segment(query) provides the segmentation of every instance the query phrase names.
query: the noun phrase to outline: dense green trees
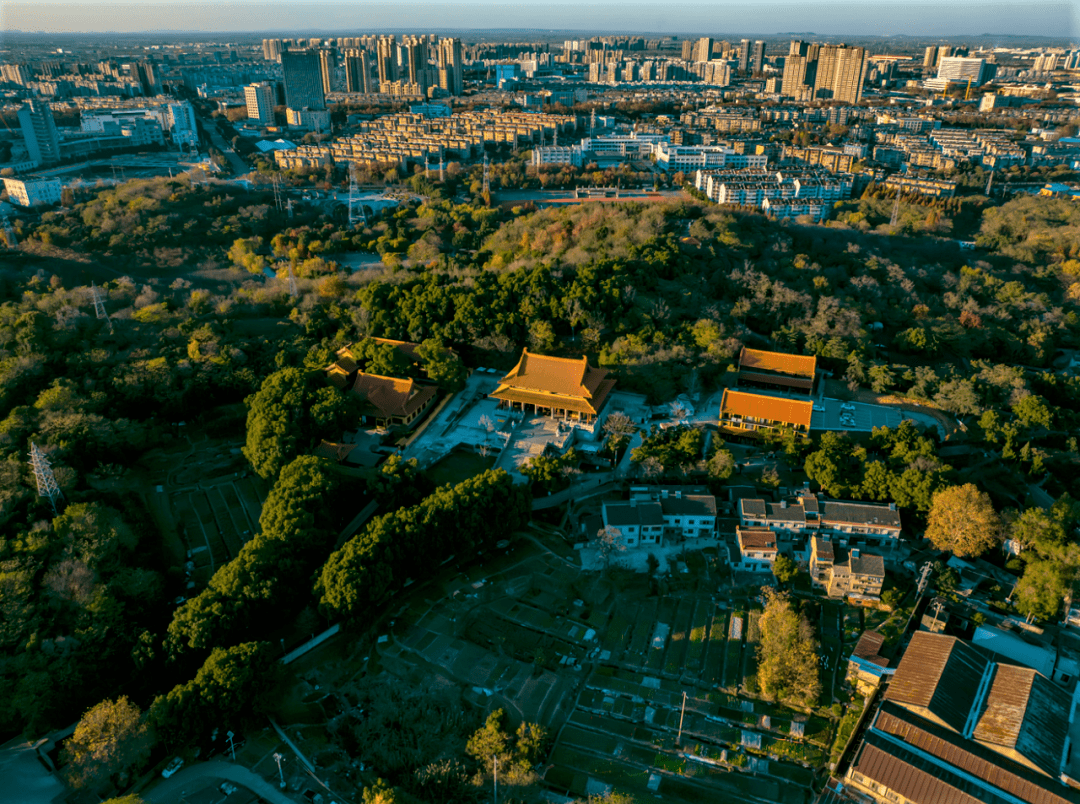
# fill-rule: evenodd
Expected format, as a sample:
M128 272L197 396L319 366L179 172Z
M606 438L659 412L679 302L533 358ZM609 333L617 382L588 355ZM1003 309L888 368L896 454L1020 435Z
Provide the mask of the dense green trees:
M658 474L684 471L696 466L700 459L705 440L703 430L698 427L683 425L664 429L656 429L647 436L641 445L631 451L631 461L641 467L644 472Z
M214 727L241 725L254 722L274 703L273 696L280 679L279 653L267 643L246 642L229 648L215 648L191 681L178 685L166 694L157 697L150 708L149 717L158 735L171 744L178 744L202 734L208 735Z
M172 654L191 649L205 650L229 644L240 636L264 634L274 624L266 618L272 612L302 608L309 589L310 578L329 554L337 535L330 525L326 498L334 492L336 482L323 461L312 456L303 456L295 459L283 469L265 501L260 519L261 530L241 550L235 559L217 570L206 589L180 607L169 625L167 643Z
M274 479L288 462L323 438L338 438L343 430L356 423L357 401L353 396L325 383L325 378L298 368L285 368L269 375L263 382L258 392L248 399L247 436L244 453L258 474L267 479Z
M1013 595L1017 610L1022 614L1041 621L1052 620L1059 614L1065 596L1072 593L1072 586L1080 570L1080 541L1077 537L1077 529L1080 525L1080 505L1066 493L1047 510L1037 507L1027 509L1013 517L1008 529L1009 537L1015 541L1021 550L1020 557L1025 563L1022 576Z
M944 487L950 468L939 460L935 442L910 420L905 420L896 428L878 427L872 431L868 449L842 434L826 431L817 438L818 448L807 455L803 468L811 480L832 496L891 502L923 512L929 510L934 492ZM878 457L871 457L870 448Z
M821 684L818 672L817 642L813 635L813 630L805 616L796 612L786 594L777 592L769 587L762 587L765 605L760 623L761 640L758 646L758 680L763 695L768 699L805 706L813 706L821 695Z
M572 482L574 474L578 469L579 459L575 450L571 447L564 455L542 453L523 462L519 468L520 473L529 480L535 494L542 493L549 494L567 487Z
M503 471L490 470L452 487L443 485L417 505L374 518L358 534L331 556L323 568L317 587L325 612L337 617L359 617L384 599L385 594L408 579L428 576L448 556L487 546L511 534L526 521L532 503L523 487L514 485L509 475Z

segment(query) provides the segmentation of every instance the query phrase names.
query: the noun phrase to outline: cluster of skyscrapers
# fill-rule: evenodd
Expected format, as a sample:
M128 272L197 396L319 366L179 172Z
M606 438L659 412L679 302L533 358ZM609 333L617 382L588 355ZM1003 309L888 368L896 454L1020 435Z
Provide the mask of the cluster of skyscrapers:
M804 102L816 100L833 100L854 104L861 99L868 63L866 48L838 45L811 44L804 41L796 40L791 42L785 62L780 92L781 96Z
M699 63L713 61L714 52L719 48L718 58L724 60L737 57L737 71L747 76L763 72L765 44L763 40L756 40L742 39L737 48L727 41L721 41L718 48L711 37L703 37L696 40L685 40L682 44L682 60Z
M332 40L297 40L263 39L264 59L281 62L285 102L289 124L322 130L330 124L326 111L326 96L333 92L372 93L411 97L456 96L463 92L463 60L461 39L424 35L404 35L399 42L395 35L349 37ZM275 89L269 82L259 82L244 88L249 118L268 126L273 120Z

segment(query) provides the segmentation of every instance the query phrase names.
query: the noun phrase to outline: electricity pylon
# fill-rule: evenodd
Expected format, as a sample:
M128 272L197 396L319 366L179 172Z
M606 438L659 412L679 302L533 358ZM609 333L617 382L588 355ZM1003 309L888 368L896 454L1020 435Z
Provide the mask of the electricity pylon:
M54 513L57 513L57 502L63 495L55 479L49 460L36 444L31 443L30 460L37 486L39 497L48 497Z
M104 299L99 288L92 282L90 290L91 298L95 311L97 320L105 320L108 324L111 333L114 331L113 324L105 308Z

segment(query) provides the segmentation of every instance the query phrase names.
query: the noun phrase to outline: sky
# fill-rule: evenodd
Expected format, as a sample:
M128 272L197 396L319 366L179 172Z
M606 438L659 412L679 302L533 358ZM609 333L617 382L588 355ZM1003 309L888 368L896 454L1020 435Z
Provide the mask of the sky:
M323 0L227 0L218 3L165 0L120 3L97 0L0 0L0 30L59 32L302 32L325 33L393 28L401 30L476 29L521 29L667 33L739 33L769 35L808 31L821 35L941 36L991 34L1040 35L1074 39L1080 34L1080 3L1014 0L1011 4L968 0L882 4L870 0L860 3L837 3L820 0L758 0L752 4L687 3L644 0L590 3L578 0L484 3L443 0L384 2L327 2Z

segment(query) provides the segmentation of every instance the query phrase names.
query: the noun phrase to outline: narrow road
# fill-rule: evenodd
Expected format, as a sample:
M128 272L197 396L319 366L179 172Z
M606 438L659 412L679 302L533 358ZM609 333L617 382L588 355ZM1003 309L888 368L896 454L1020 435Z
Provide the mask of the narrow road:
M250 790L271 804L298 804L300 799L291 797L247 768L224 761L215 760L183 768L170 778L161 780L158 784L140 794L144 801L159 804L176 804L181 793L200 789L208 782L219 783L223 781L229 781Z

